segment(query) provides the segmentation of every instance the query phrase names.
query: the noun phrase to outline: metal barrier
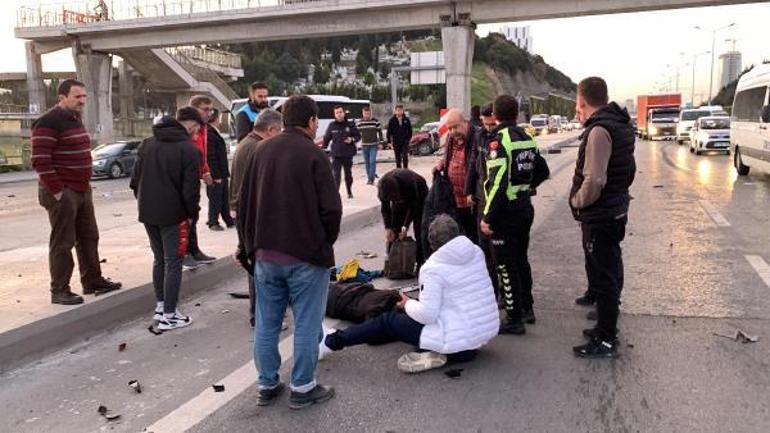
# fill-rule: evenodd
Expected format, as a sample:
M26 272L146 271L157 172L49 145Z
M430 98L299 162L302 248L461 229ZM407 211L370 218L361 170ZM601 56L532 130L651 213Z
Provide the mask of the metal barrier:
M196 46L183 46L166 49L172 55L177 52L182 54L189 59L230 68L238 69L242 69L241 56L238 54L208 47Z
M94 7L94 1L76 1L41 4L37 7L23 6L17 11L17 27L21 28L40 27L52 27L69 25L76 26L105 21L131 20L145 18L154 18L178 15L188 15L200 13L231 11L235 10L261 8L312 3L327 0L137 0L133 1L109 0L104 2L106 8Z

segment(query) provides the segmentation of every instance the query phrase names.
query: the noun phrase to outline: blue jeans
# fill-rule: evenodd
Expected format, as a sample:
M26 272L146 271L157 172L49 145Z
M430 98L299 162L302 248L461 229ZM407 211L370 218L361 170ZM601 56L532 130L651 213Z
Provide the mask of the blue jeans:
M376 174L376 162L378 147L377 145L367 144L362 145L362 150L367 177L369 182L374 182Z
M289 265L278 265L263 261L257 261L255 265L256 304L255 311L256 319L254 353L255 364L258 371L258 384L261 389L276 387L279 383L279 371L281 364L281 358L278 347L283 317L289 303L291 304L294 320L294 358L291 383L292 391L307 392L316 387L315 374L318 358L318 346L323 334L322 323L325 313L330 272L327 268L304 263Z

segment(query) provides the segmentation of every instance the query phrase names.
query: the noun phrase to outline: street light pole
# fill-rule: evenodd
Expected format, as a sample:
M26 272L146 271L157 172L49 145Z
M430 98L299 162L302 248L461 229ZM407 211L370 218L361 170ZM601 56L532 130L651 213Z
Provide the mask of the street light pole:
M713 79L714 68L715 56L715 44L716 34L718 31L726 29L735 26L735 23L730 23L729 25L718 28L711 30L712 36L711 62L711 66L709 86L709 104L711 104L712 97ZM709 31L697 26L694 28L698 30Z
M693 65L692 77L691 98L691 106L695 107L694 106L695 81L696 75L696 67L697 57L703 55L707 54L710 52L708 51L700 53L697 53L693 55L693 60L692 67Z

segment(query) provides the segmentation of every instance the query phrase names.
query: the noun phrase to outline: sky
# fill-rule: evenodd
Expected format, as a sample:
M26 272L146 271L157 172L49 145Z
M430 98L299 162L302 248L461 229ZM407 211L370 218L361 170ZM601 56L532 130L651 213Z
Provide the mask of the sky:
M724 39L736 39L736 49L742 52L744 67L770 59L770 2L763 3L687 9L522 22L508 24L529 26L533 37L533 51L577 82L586 76L599 75L607 80L612 98L621 102L636 95L665 90L676 91L676 65L679 70L679 89L685 101L689 101L692 85L692 55L711 50L712 39L711 32L694 30L695 25L710 30L735 23L735 27L717 32L713 93L718 92L719 68L718 56L733 46ZM10 12L35 0L3 0L5 14L0 14L0 45L3 49L0 72L25 72L24 42L14 38L13 29L16 23L16 14ZM707 98L711 59L710 54L697 57L696 68L695 102ZM74 67L70 49L43 56L43 71L73 71ZM477 33L482 36L498 30L504 23L478 26Z

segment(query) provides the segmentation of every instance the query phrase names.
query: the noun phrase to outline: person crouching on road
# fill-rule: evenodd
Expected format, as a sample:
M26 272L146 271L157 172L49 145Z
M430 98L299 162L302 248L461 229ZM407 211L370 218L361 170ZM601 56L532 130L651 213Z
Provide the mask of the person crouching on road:
M375 318L343 330L326 330L318 352L320 357L347 347L366 343L377 344L399 341L430 351L419 353L408 353L399 359L398 366L401 371L415 373L443 366L448 361L468 361L475 357L477 350L497 335L499 327L499 316L491 280L487 273L483 252L466 237L461 235L457 223L449 215L443 214L436 217L430 226L428 237L431 249L435 251L424 264L419 274L420 300L414 300L402 295L396 311L389 311Z
M585 126L581 139L569 203L575 219L581 223L582 237L588 283L588 293L596 300L598 321L595 328L582 331L590 342L573 348L575 355L584 358L617 358L617 326L620 298L624 280L621 243L625 235L630 200L629 189L635 177L636 167L634 156L635 137L628 113L614 102L608 103L607 83L599 77L589 77L579 83L576 103L577 117Z
M355 123L347 119L344 107L337 105L334 109L335 121L329 124L325 133L323 144L324 149L331 143L331 151L333 175L338 191L341 183L341 172L344 167L345 182L349 200L353 198L352 190L353 178L352 171L353 157L357 154L356 143L362 138Z
M204 124L199 112L194 107L184 107L177 112L177 118L165 117L153 128L153 137L147 139L140 145L130 184L138 203L139 221L145 225L153 255L153 283L157 301L154 317L160 330L170 330L190 325L193 320L179 311L177 307L182 275L182 263L186 253L191 221L198 215L200 195L199 157L191 139Z

